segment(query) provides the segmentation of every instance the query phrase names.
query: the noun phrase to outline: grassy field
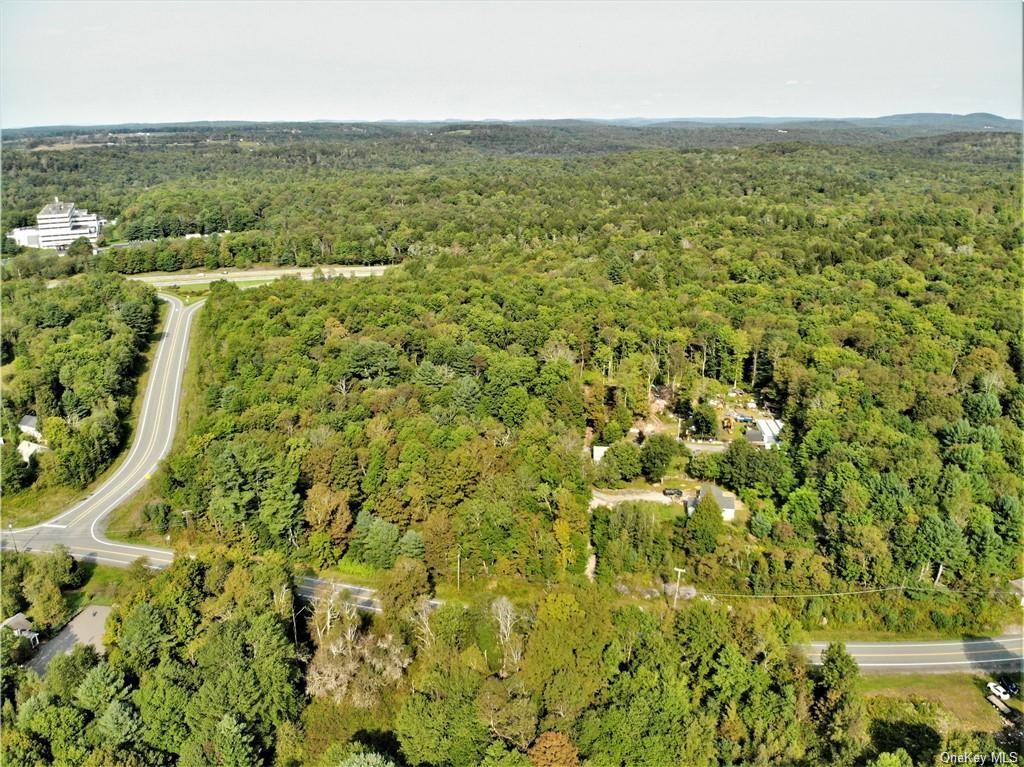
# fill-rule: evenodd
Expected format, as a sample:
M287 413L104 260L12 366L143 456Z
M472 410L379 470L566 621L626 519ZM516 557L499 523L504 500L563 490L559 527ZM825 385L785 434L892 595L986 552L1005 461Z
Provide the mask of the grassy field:
M168 292L180 298L187 304L205 297L209 294L211 283L222 278L215 276L211 276L211 281L203 283L192 283L184 285L177 285L159 288L160 290ZM257 287L273 282L275 278L265 278L248 280L232 281L232 284L242 289Z
M219 279L223 276L220 272L225 271L236 272L240 270L256 273L260 271L307 268L293 265L282 265L269 263L254 263L237 267L226 267L214 270L204 267L197 267L189 269L183 269L172 271L163 271L157 270L129 275L129 277L135 279L153 277L163 277L209 275L212 280ZM321 265L321 267L331 267L342 268L362 265L342 264L336 265ZM309 265L309 268L315 268L316 265Z
M856 629L852 628L825 629L804 632L808 641L834 641L857 642L892 641L925 641L955 638L962 638L958 632L935 629L919 629L911 631L889 631ZM1019 611L1012 607L1007 609L1003 628L993 633L1000 634L1006 631L1019 630Z
M1002 727L999 715L985 699L988 693L985 685L994 678L987 675L958 673L954 674L874 674L861 677L861 688L865 697L888 697L906 700L914 696L933 702L949 712L960 729L989 732L999 731ZM1007 703L1021 709L1020 699L1012 699Z
M115 601L117 589L126 572L123 568L90 563L81 563L80 567L84 568L87 574L86 579L82 586L76 589L64 592L63 596L68 607L69 614L73 614L89 604L110 605Z
M309 571L308 573L324 579L333 579L361 586L376 587L381 571L370 566L356 561L347 555L335 567L318 572Z
M81 491L63 486L40 488L32 487L9 497L5 497L0 505L0 523L6 531L9 524L16 528L34 525L53 516L85 497L111 472L116 468L116 463L89 487Z
M157 340L162 333L168 305L162 303L159 308L159 318L152 340L142 360L142 372L137 382L131 411L125 423L126 435L123 448L118 456L105 471L86 488L78 490L64 486L41 488L32 488L8 497L4 497L0 503L0 524L5 529L10 525L21 527L33 525L55 516L92 493L117 470L127 454L133 435L136 422L141 409L154 355L158 346Z
M171 540L153 530L144 519L142 513L145 505L160 500L151 483L147 484L129 499L108 515L105 535L112 540L164 548L171 548L183 532L179 530L171 534Z

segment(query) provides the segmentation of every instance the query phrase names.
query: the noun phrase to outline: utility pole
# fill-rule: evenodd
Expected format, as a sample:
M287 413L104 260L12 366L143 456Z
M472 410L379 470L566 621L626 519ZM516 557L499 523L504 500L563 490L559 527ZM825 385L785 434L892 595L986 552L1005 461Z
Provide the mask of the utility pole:
M13 524L9 522L8 527L9 537L13 544L16 554L19 554L18 550L17 543L16 539L13 534Z
M291 605L291 615L293 631L293 640L295 649L297 656L299 650L297 638L297 625L296 614L294 604L294 598L290 599Z
M677 606L677 602L680 588L681 575L685 572L685 568L674 567L674 569L677 575L676 585L674 594L673 599L673 610L675 610Z
M457 550L457 591L461 591L461 546L459 546Z

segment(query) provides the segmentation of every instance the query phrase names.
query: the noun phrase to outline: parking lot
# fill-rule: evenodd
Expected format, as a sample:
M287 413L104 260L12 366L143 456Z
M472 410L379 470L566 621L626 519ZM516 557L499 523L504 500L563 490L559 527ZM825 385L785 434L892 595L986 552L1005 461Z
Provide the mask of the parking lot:
M68 653L76 646L82 644L91 644L99 654L104 652L104 647L102 642L106 620L112 610L109 606L88 605L71 620L55 637L41 645L35 656L29 661L28 666L42 676L50 663L57 655Z

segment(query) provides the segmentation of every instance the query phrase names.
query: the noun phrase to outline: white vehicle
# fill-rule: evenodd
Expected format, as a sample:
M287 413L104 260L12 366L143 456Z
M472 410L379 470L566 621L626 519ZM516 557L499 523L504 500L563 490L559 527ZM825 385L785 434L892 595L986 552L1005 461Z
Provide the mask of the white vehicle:
M1010 698L1009 693L1000 685L994 682L987 683L987 688L997 697L1004 702Z

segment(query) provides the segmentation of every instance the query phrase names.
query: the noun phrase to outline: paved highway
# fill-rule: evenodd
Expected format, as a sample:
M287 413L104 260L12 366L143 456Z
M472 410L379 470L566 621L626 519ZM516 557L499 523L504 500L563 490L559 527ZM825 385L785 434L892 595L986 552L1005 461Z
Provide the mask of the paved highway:
M163 287L200 284L204 284L219 280L233 282L250 281L264 279L271 280L283 277L296 277L302 280L312 280L317 268L326 278L343 277L348 278L359 277L380 276L390 267L385 265L367 266L326 265L318 267L290 267L263 269L235 269L150 274L130 275L125 278L144 282L155 287Z
M155 287L164 287L205 284L220 280L232 282L249 282L257 280L271 280L283 277L296 277L301 280L312 280L316 270L320 269L325 278L344 278L380 276L393 265L356 266L342 265L325 265L317 267L292 267L212 270L203 271L156 272L133 275L124 275L125 279L140 281ZM66 282L66 278L50 280L46 287L51 288Z
M939 671L943 672L981 670L985 671L1004 670L1021 670L1024 662L1024 634L1012 633L996 638L986 638L954 640L891 642L851 642L846 644L847 651L854 656L863 672L876 672L911 671L918 672ZM817 663L821 652L827 647L827 643L813 642L804 649L812 663Z
M187 360L189 334L195 316L203 304L202 300L186 307L177 297L161 294L170 306L149 377L139 418L127 456L110 477L89 496L45 523L2 533L2 547L31 552L44 552L64 543L76 559L126 566L144 556L154 569L164 568L173 561L174 551L120 543L104 537L106 517L146 483L170 449L177 423L183 376ZM847 648L865 671L962 671L974 669L1020 668L1024 657L1021 633L997 638L919 642L848 643ZM347 591L351 600L364 609L379 611L371 588L304 576L298 583L298 593L309 599L318 589L335 588ZM816 662L826 644L814 642L803 648L812 662ZM239 279L254 279L257 273L235 273ZM651 494L650 500L669 501L660 494Z
M204 301L186 306L180 299L168 294L159 294L169 307L153 361L138 420L127 455L114 472L94 492L59 515L41 524L2 532L0 546L26 552L48 552L57 544L64 544L76 559L118 566L127 566L144 556L152 569L163 569L173 561L174 551L113 541L104 535L107 516L147 483L171 448L177 424L183 376L186 368L191 326ZM371 588L303 576L298 583L298 593L309 599L321 588L346 590L352 602L363 609L380 611ZM305 279L311 279L312 270L262 270L245 272L235 271L229 275L239 280L295 274ZM345 267L345 277L353 270L357 276L380 274L384 267Z

